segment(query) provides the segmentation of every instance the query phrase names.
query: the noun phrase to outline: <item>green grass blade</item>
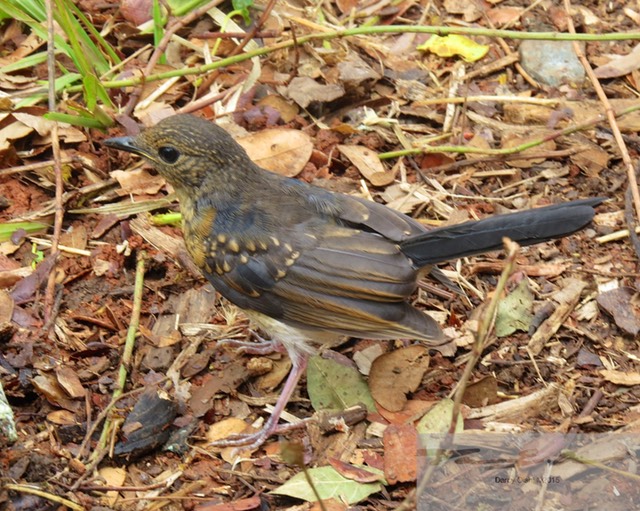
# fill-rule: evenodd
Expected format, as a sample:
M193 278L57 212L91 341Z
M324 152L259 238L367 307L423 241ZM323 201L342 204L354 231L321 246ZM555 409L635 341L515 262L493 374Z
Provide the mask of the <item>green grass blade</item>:
M13 234L20 229L24 229L27 234L34 234L46 231L49 226L47 224L39 222L13 222L11 223L4 223L0 224L0 242L4 242L10 239Z
M106 125L96 118L91 118L56 112L48 112L43 115L44 118L53 121L60 122L82 127L89 128L105 129L110 125Z

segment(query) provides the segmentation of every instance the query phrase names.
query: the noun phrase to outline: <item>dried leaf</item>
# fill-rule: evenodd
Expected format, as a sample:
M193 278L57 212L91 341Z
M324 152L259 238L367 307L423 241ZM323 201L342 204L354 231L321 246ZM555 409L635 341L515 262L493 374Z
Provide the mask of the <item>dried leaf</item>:
M358 467L348 463L343 462L336 458L332 457L328 461L331 466L341 475L348 479L361 483L369 483L383 480L382 475L376 472L372 472L364 468Z
M417 389L429 364L429 357L427 348L420 345L415 345L402 349L393 351L377 358L372 364L369 376L369 384L372 396L384 408L391 411L399 411L403 409L407 401L406 394Z
M631 386L640 385L640 372L626 372L614 370L601 370L599 372L605 380L615 384L627 386Z
M0 292L0 326L10 322L13 315L14 308L15 304L13 299L11 295L6 290L2 289Z
M507 133L502 137L502 149L510 149L529 142L537 140L543 137L542 132L537 133L539 134L524 137L514 133ZM547 140L541 144L518 153L525 156L532 153L538 154L555 150L557 146L553 140ZM522 168L530 168L534 166L543 163L545 159L543 156L538 158L529 158L520 160L510 160L509 164L515 167Z
M114 467L104 467L99 470L99 475L104 481L106 486L111 487L122 487L125 481L127 473L125 469ZM120 497L119 492L111 490L106 492L104 496L100 500L105 504L111 507L115 506Z
M498 390L497 379L493 376L489 376L467 386L464 393L462 402L468 406L474 408L494 404L500 401L497 394Z
M117 170L110 173L111 177L117 180L120 185L122 195L153 195L159 192L161 188L165 185L165 180L159 175L153 175L143 169L125 171Z
M272 108L278 112L281 118L285 123L289 123L295 118L299 111L299 109L296 105L289 102L281 96L277 94L270 94L258 101L257 105L263 107L268 107Z
M633 71L640 69L640 45L638 43L630 53L624 56L617 56L609 63L599 67L594 70L596 77L603 79L613 78L627 75Z
M375 186L385 186L392 183L395 178L395 172L386 170L376 153L366 147L354 145L337 145L338 149L352 162L361 174Z
M635 336L640 330L640 313L632 300L636 293L630 288L626 287L622 287L599 294L596 300L599 306L612 316L617 326L627 333Z
M288 86L287 92L290 98L292 99L304 109L313 102L326 103L342 97L345 92L342 86L335 84L331 84L323 85L308 77L295 77Z
M309 160L313 150L313 142L307 133L296 130L275 128L262 130L247 137L237 139L238 143L246 150L250 158L261 167L287 177L293 177L300 173Z
M71 398L80 398L85 396L86 390L83 386L77 374L71 367L60 366L56 368L56 375L58 382Z
M383 435L384 455L384 474L389 484L395 484L398 482L416 482L417 474L418 434L414 425L410 424L396 425L392 424L386 428Z

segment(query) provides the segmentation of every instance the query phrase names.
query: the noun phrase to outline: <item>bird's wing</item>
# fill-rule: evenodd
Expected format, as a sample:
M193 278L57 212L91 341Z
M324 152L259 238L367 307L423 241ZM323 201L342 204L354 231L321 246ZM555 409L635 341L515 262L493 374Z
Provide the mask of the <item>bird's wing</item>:
M296 232L281 233L281 239L269 238L247 241L235 233L239 251L217 251L206 258L205 265L209 279L221 294L240 307L257 311L288 324L309 330L324 330L342 334L384 338L410 337L433 340L441 338L440 331L435 322L428 316L404 302L415 289L417 275L409 260L400 251L398 245L376 234L347 227L323 222L319 225L295 226Z
M398 211L373 201L346 195L332 195L336 207L335 216L338 220L350 226L377 233L386 238L395 242L400 242L414 236L427 232L427 228L412 218Z

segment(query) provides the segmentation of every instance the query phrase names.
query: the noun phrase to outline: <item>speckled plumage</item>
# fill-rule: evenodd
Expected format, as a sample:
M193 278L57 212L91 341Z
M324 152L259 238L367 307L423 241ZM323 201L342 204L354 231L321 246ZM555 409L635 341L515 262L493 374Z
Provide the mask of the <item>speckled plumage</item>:
M383 205L328 191L263 170L250 160L245 152L224 130L206 120L189 115L178 115L166 119L136 136L108 140L107 145L144 156L175 189L181 205L185 243L195 263L220 294L241 308L288 351L295 365L278 405L283 408L314 345L342 335L380 339L411 338L436 346L445 341L435 320L406 302L416 288L421 268L446 260L499 248L505 235L524 245L567 235L587 225L601 199L588 199L429 231L417 221ZM249 439L257 445L274 429L278 418L271 416L268 433Z

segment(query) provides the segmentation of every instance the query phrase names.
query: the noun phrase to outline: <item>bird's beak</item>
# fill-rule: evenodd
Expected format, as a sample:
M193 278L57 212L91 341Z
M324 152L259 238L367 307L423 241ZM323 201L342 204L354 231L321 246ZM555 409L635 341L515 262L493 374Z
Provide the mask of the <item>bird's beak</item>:
M127 137L119 137L107 139L103 142L106 146L144 156L148 156L147 152L138 146L137 146L135 141L135 137L125 136Z

